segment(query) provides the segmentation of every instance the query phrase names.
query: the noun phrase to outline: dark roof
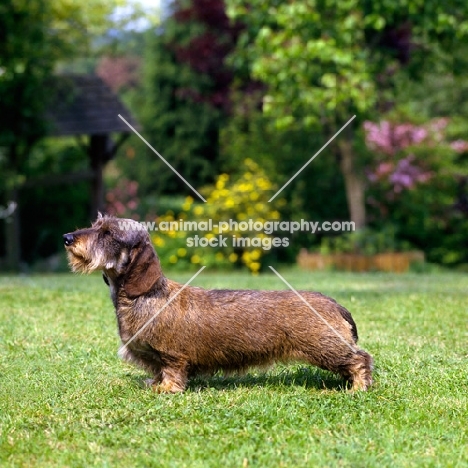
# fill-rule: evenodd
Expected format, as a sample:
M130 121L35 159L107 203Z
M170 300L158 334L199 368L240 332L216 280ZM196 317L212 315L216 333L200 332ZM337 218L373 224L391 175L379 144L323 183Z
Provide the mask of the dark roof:
M54 77L52 85L53 97L47 113L47 117L51 124L51 134L56 136L77 135L107 134L112 132L129 133L133 131L118 117L119 113L134 127L138 129L139 125L119 99L102 80L101 78L95 75L61 75Z

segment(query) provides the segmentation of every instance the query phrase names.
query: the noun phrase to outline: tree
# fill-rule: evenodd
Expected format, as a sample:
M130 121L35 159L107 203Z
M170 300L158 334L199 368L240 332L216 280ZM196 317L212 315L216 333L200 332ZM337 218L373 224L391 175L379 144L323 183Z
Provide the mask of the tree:
M98 0L82 3L60 0L52 2L45 0L5 0L0 6L0 165L2 175L0 193L0 202L17 201L19 188L25 180L25 169L32 147L46 134L48 129L44 115L51 93L50 81L57 63L61 60L69 60L74 56L85 53L92 34L103 30L107 22L107 16L115 5L114 1L102 2ZM19 218L17 209L7 224L6 234L8 262L11 268L17 268L19 263L18 223Z
M300 122L313 128L323 128L330 136L354 114L358 117L337 139L341 169L345 183L350 216L358 228L366 223L363 170L362 163L355 150L355 130L366 120L371 119L393 105L391 97L399 72L405 71L410 79L418 80L435 64L449 72L452 62L439 59L449 52L454 42L468 34L468 4L460 0L454 0L449 6L435 2L429 4L420 0L406 0L402 2L315 0L296 2L228 0L230 16L247 25L234 56L234 62L248 64L254 77L268 85L264 98L264 111L273 116L278 128L288 128Z
M238 30L230 25L222 0L193 0L189 2L179 1L174 3L171 15L162 26L148 33L148 51L145 61L145 106L142 117L145 133L149 141L184 177L197 186L212 181L217 172L219 153L219 128L229 111L229 87L233 76L224 59L232 51ZM144 156L146 164L129 169L133 172L138 171L138 177L143 191L161 193L186 192L186 186L151 152Z
M31 147L47 131L44 115L50 93L44 93L44 85L49 80L58 62L86 52L92 33L97 34L107 24L106 16L118 2L113 1L103 2L93 0L84 4L62 0L51 2L44 0L25 1L17 0L6 0L0 7L0 100L2 107L0 118L0 147L6 155L8 170L18 174ZM9 183L15 185L15 181L10 178Z

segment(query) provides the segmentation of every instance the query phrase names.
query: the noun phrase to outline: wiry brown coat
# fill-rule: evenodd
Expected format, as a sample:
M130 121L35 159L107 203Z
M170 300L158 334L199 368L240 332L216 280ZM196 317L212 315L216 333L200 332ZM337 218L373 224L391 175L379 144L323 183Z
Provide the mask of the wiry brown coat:
M152 383L156 391L171 392L184 391L189 377L198 374L211 374L219 370L230 372L242 371L252 366L264 366L277 361L302 361L339 374L351 382L353 389L367 389L372 382L372 357L357 347L357 329L350 313L334 300L319 293L300 291L300 295L311 307L306 304L292 291L224 290L210 290L182 285L168 279L163 275L158 257L146 232L134 221L100 216L91 227L63 235L72 271L89 272L100 269L109 288L116 312L120 336L123 344L120 356L145 368L154 376Z

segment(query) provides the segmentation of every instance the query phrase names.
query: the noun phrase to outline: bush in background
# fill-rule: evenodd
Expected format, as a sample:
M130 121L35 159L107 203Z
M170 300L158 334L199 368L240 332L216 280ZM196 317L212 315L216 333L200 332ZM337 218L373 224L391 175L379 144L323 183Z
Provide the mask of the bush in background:
M197 267L201 265L230 269L237 267L245 267L255 275L260 271L266 256L275 247L267 248L271 243L273 236L262 232L234 230L222 233L214 226L213 231L207 232L203 230L188 232L172 229L157 232L152 238L160 257L163 266L170 266L182 269ZM244 164L244 171L236 177L223 174L218 176L214 186L206 187L202 192L207 198L207 204L195 203L192 197L187 197L180 212L176 215L172 210L158 217L159 226L162 222L169 227L171 222L185 221L206 222L211 219L214 225L230 219L239 222L251 220L263 222L280 218L279 209L285 200L279 200L274 203L267 203L273 193L274 187L262 169L250 159L245 159ZM196 236L212 239L221 236L227 237L226 247L205 247L190 245L190 240ZM251 247L237 247L232 245L233 236L246 238Z

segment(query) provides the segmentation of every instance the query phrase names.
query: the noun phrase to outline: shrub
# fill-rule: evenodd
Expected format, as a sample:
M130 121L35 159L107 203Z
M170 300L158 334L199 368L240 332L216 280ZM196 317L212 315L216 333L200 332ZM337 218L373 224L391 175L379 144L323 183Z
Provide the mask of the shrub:
M245 159L244 164L244 172L237 176L232 177L227 174L222 174L217 177L214 186L207 187L201 192L207 197L207 203L194 203L193 197L187 197L180 213L176 214L171 210L158 218L159 230L152 238L161 258L163 264L183 269L203 265L229 269L238 266L246 267L255 275L262 269L262 261L271 248L272 236L259 231L246 231L232 223L231 228L228 232L221 232L217 226L220 221L232 220L238 223L252 219L257 222L280 219L279 207L284 204L283 200L267 203L274 189L274 187L262 169L250 159ZM196 244L196 236L209 240L222 237L226 238L226 246L204 247ZM189 220L198 223L198 229L191 232L177 230L177 222ZM233 239L246 238L246 247L233 245ZM209 229L208 220L212 220L213 230Z
M410 251L414 249L409 242L397 238L395 226L388 225L377 231L369 228L333 237L326 237L322 239L319 250L321 254L340 253L348 253L368 255L374 255L379 253L398 252Z
M466 204L467 190L466 191L468 144L465 127L453 119L437 118L422 124L383 121L379 123L366 122L364 126L367 146L374 153L374 163L367 171L369 182L368 197L370 225L375 226L391 223L397 227L400 238L405 239L426 252L429 261L450 265L459 264L467 261L466 238L465 234L468 224Z

